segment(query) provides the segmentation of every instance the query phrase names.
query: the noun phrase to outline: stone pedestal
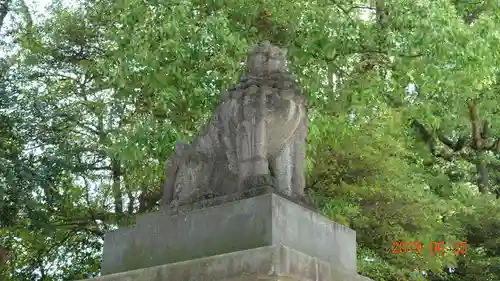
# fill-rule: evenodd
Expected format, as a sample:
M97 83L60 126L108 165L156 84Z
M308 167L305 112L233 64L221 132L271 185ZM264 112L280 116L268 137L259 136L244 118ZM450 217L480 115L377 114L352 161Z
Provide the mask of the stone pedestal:
M93 280L98 281L131 280L143 281L234 280L291 280L302 281L309 280L326 281L371 280L356 274L356 236L354 231L336 223L309 209L273 193L267 193L262 195L196 210L181 214L173 215L162 212L147 214L138 218L136 225L130 228L117 230L106 234L103 253L102 276Z
M370 279L344 270L332 264L310 256L285 246L267 246L204 258L135 270L122 273L107 275L92 280L95 281L221 281L346 281L373 281Z

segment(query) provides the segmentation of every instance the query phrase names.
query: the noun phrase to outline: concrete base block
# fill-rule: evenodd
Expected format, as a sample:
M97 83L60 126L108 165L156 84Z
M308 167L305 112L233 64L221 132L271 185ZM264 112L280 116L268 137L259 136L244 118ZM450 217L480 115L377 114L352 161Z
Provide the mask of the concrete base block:
M302 253L312 260L318 259L352 276L356 276L356 235L354 231L330 220L316 212L273 193L263 195L174 215L163 212L151 213L138 218L135 227L117 230L106 234L104 244L102 270L103 275L128 271L162 265L169 272L173 272L174 268L186 268L177 262L188 261L194 265L200 264L201 260L189 261L224 254L235 255L239 257L232 262L228 260L219 264L220 271L231 270L238 263L247 264L251 272L251 265L262 269L273 264L270 259L274 254L264 254L281 245ZM180 273L167 273L177 278L168 277L172 281L191 280L222 280L220 279L202 279L191 277L195 275L175 275ZM168 280L131 277L123 280ZM212 257L206 261L215 261L223 258ZM142 274L143 270L128 274ZM257 258L252 254L241 254L243 253L254 253L261 258ZM144 271L151 275L151 269ZM330 279L332 281L349 279ZM119 280L117 279L98 279L102 280ZM157 269L153 272L159 272L163 270ZM165 265L175 263L178 265Z
M325 261L282 245L269 246L235 252L187 261L141 269L99 277L87 281L258 281L270 280L275 281L373 281L370 279L345 270Z

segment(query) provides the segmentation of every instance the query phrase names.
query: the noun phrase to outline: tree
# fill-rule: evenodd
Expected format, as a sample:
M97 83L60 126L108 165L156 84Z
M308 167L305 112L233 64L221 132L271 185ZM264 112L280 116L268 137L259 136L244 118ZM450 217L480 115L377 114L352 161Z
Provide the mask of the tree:
M190 140L217 103L219 92L234 83L243 70L241 64L250 45L264 38L288 47L294 72L309 95L308 188L327 216L356 230L358 234L360 273L379 280L498 280L498 226L500 222L500 208L494 194L500 190L498 90L498 6L492 1L479 3L440 1L399 1L378 0L373 3L296 1L224 2L179 0L171 2L84 0L75 8L66 8L55 3L49 19L39 26L26 25L13 34L19 45L16 67L9 65L4 76L4 99L0 99L2 124L0 134L6 141L0 144L0 191L2 195L2 242L12 250L6 280L72 280L98 275L103 232L132 222L136 215L156 209L161 192L164 161L170 157L175 140ZM469 254L464 257L451 255L435 256L427 250L432 241L456 242L469 241ZM420 254L391 254L394 241L421 242L425 245ZM455 268L454 275L447 272L449 267Z

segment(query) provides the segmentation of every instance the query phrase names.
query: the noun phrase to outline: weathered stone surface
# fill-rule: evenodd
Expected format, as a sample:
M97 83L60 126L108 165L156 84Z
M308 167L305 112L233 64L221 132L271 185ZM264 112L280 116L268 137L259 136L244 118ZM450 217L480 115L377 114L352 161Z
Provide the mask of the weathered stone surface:
M332 221L307 208L275 194L265 194L259 196L170 216L163 212L153 213L138 217L136 227L108 232L105 237L102 268L102 274L109 274L205 257L273 245L284 245L337 266L350 273L356 273L356 236L354 231Z
M373 281L368 278L359 275L355 272L345 270L333 264L283 245L272 245L225 254L170 264L140 269L122 273L108 275L90 280L97 281L211 281L261 281L265 280L294 281Z
M232 87L221 95L221 101L210 118L190 145L179 143L167 168L162 205L168 208L175 208L209 198L225 195L246 189L270 185L290 196L302 197L305 186L304 170L307 129L307 102L302 90L294 76L287 71L285 51L265 41L257 45L249 54L247 61L247 74L240 79L240 83Z

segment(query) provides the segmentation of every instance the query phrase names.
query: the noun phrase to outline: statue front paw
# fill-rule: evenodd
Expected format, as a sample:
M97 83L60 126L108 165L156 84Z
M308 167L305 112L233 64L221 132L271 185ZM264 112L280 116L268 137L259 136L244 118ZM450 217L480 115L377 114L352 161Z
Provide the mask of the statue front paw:
M275 183L274 178L269 175L259 175L257 176L253 176L246 178L243 182L242 190L244 191L258 188L271 187L269 188L275 187Z

